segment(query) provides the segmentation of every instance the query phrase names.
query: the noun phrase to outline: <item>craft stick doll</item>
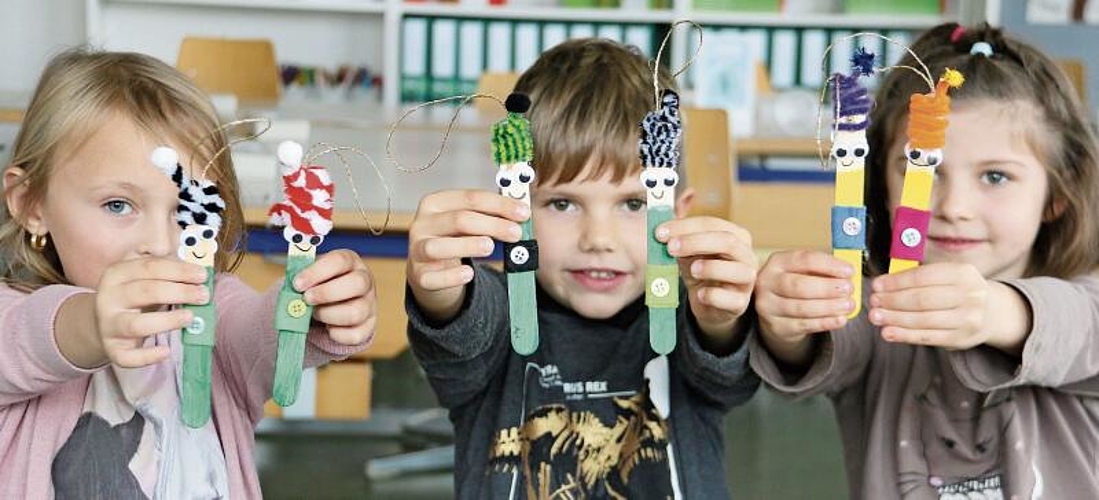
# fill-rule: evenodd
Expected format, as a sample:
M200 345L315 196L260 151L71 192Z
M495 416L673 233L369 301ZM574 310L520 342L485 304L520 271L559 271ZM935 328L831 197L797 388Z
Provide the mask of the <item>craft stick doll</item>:
M909 107L908 142L905 146L905 154L907 161L900 205L895 211L891 244L889 273L895 273L917 267L923 258L930 213L931 192L936 167L942 163L948 115L950 111L950 99L947 89L959 87L964 81L963 74L948 67L930 94L912 94Z
M320 165L303 165L303 148L297 143L285 141L277 148L278 164L283 182L284 200L273 205L269 212L271 224L284 227L283 235L288 244L285 280L276 303L274 325L278 333L278 344L273 385L273 399L280 406L289 406L296 401L299 392L306 338L312 316L312 307L305 302L302 294L293 288L293 280L301 270L314 262L317 248L332 228L334 185L327 170Z
M211 410L211 371L212 353L216 338L216 314L214 298L215 255L218 249L217 237L222 221L221 214L226 206L215 184L207 179L196 180L189 177L179 163L177 151L167 147L157 147L152 154L152 163L172 179L179 191L176 219L182 229L177 254L182 260L205 267L207 274L205 286L211 299L204 305L182 305L193 312L193 322L182 330L181 339L184 346L181 389L181 418L184 424L192 428L202 427L209 419Z
M649 337L651 349L660 354L668 354L674 349L676 341L676 309L679 304L679 272L677 262L667 251L667 246L655 238L655 227L674 218L675 187L678 182L679 143L683 132L679 112L679 95L667 88L662 93L659 108L646 114L642 121L639 141L642 170L640 179L647 192L647 254L645 302L649 309Z
M519 242L504 244L504 268L507 275L511 342L514 351L522 355L529 355L537 349L539 342L536 296L535 277L538 266L538 245L534 238L532 217L521 223L522 235ZM521 201L529 206L531 202L530 189L536 175L530 163L533 158L533 143L529 122L524 116L530 106L530 100L525 94L511 93L506 100L507 118L492 125L492 152L495 163L500 167L495 178L501 194Z
M859 47L853 55L851 73L847 75L837 73L832 76L834 121L831 154L836 163L834 203L831 214L833 255L854 267L851 298L855 306L847 317L852 318L858 315L861 307L862 268L864 252L866 248L866 208L864 204L864 187L865 163L869 150L866 133L869 122L869 113L873 103L866 89L859 81L860 77L873 74L874 55Z

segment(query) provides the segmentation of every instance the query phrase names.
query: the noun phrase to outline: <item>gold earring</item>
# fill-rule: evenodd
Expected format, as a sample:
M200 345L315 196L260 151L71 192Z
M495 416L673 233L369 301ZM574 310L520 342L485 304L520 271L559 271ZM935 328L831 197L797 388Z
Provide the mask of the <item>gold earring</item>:
M31 233L30 238L30 245L35 251L42 252L45 248L48 242L48 238L46 234L37 234Z

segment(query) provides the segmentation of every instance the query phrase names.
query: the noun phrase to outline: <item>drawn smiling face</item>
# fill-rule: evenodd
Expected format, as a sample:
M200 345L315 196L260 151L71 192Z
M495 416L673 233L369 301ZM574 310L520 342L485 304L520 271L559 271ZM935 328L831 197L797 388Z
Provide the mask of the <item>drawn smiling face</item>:
M941 148L931 149L913 148L906 144L904 150L906 159L909 166L919 169L930 170L932 171L942 163L943 159L943 152Z
M217 233L212 227L203 225L190 225L183 230L180 237L180 244L176 254L184 261L211 268L214 264L215 256L218 249L216 238Z
M323 241L323 236L317 235L310 235L299 231L288 225L284 228L283 233L284 238L289 244L289 255L296 255L315 256L316 249Z
M675 201L674 194L674 189L678 182L678 175L674 169L657 167L655 168L644 168L640 175L640 179L647 192L647 204L649 208L657 206L663 206L672 207Z
M534 170L529 164L529 162L518 162L511 164L506 164L502 165L496 176L496 183L499 188L501 194L530 204L530 188L535 176Z
M865 167L865 161L869 152L869 148L864 131L836 131L834 135L831 154L836 161L837 170L844 171L852 171L861 169Z

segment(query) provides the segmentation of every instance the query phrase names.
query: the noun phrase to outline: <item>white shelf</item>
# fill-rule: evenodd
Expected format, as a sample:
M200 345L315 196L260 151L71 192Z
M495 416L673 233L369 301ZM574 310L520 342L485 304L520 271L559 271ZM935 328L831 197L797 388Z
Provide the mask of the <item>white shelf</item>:
M720 25L743 26L778 27L847 28L902 29L925 29L950 20L948 17L932 15L883 15L861 14L793 14L746 12L730 12L699 10L692 10L690 20L703 25Z
M251 9L286 10L294 11L380 14L386 11L386 2L382 0L105 0L106 3L140 5L162 5Z
M668 9L578 8L558 7L504 6L476 6L456 4L428 3L400 3L399 8L404 15L409 15L495 19L553 21L593 21L615 23L670 23L676 19L675 11Z

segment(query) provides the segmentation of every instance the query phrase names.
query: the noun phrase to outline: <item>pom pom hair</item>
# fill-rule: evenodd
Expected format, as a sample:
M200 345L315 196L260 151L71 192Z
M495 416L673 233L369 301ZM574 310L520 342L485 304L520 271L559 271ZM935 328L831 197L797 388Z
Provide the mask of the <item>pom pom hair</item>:
M529 121L522 115L530 108L530 100L526 95L519 93L511 93L504 104L508 111L508 115L505 119L492 125L491 140L493 159L497 165L512 164L525 161L530 162L533 158L533 140L530 130Z
M678 94L671 90L665 89L662 94L661 105L658 110L647 113L640 123L640 129L639 150L642 167L661 167L674 168L678 166L679 160L679 144L682 133L682 126L679 114L679 101Z
M869 124L869 115L873 102L866 88L858 81L861 76L873 75L875 55L859 47L851 58L852 68L850 75L836 74L832 77L834 90L833 101L833 110L836 121L836 130L853 131L865 130ZM854 123L839 121L843 117L852 117L851 116L862 115L864 119Z
M945 134L951 101L947 91L951 88L959 88L964 82L964 76L958 71L948 67L938 82L934 91L929 94L915 94L911 97L909 109L908 137L910 147L921 149L939 149L945 145Z
M277 153L282 172L284 200L273 205L268 213L272 224L278 226L291 225L295 230L308 235L327 235L332 228L334 184L328 172L322 165L302 165L301 146L291 141L285 141L279 145Z

